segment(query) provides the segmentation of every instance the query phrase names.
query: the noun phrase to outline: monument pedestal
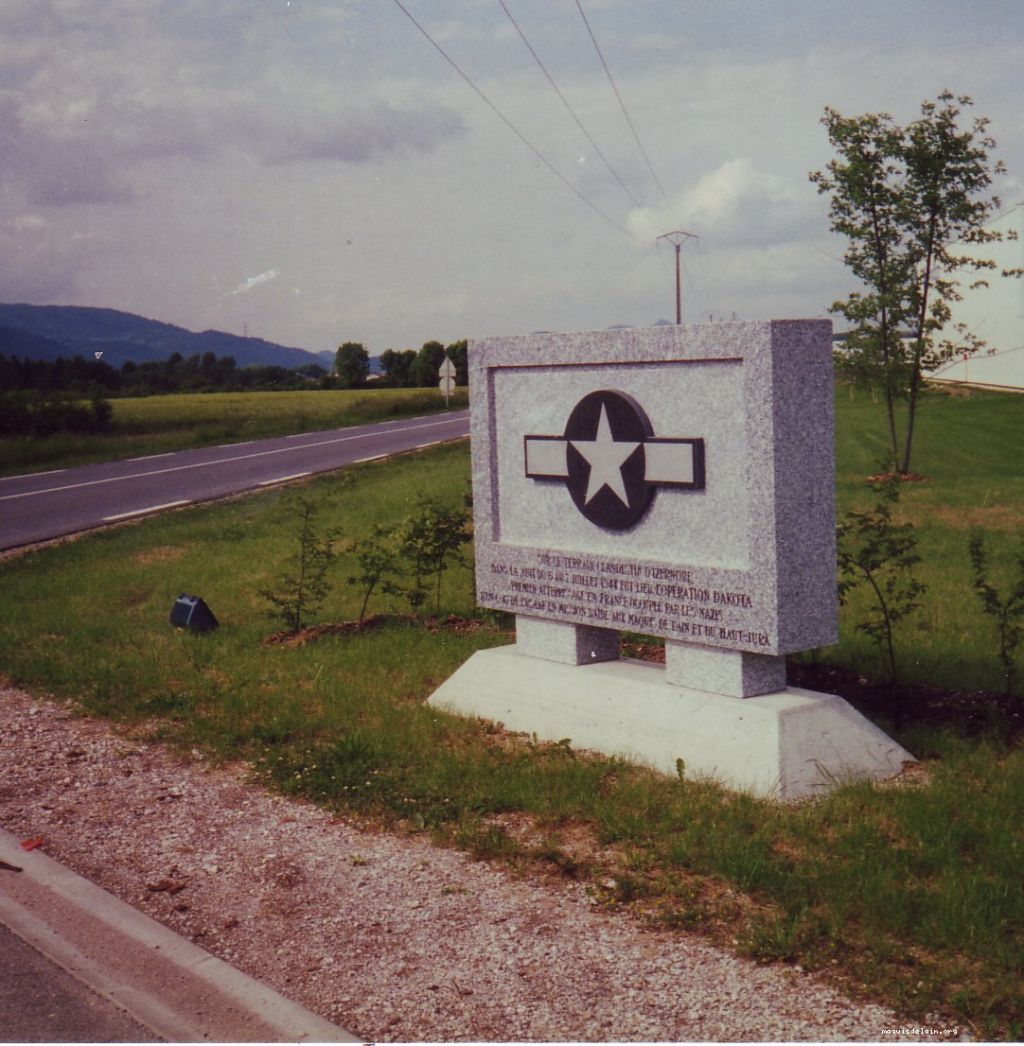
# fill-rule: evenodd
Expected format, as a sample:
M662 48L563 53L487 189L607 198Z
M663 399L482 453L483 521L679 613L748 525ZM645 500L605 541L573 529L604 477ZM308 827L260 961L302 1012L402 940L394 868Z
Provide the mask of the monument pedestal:
M631 660L611 660L575 665L525 655L514 645L477 652L433 693L428 703L443 710L500 721L508 730L529 733L549 742L568 738L573 747L622 756L668 774L676 774L681 759L686 778L709 777L734 790L786 800L821 794L849 779L893 777L912 756L839 697L791 687L754 697L731 697L668 683L664 667Z
M472 345L469 353L476 588L478 605L516 614L516 646L477 653L432 695L433 706L496 720L516 731L632 759L671 775L715 778L728 787L785 800L822 793L848 778L893 776L913 757L836 696L786 687L785 656L794 652L832 645L838 638L834 496L832 335L829 321L788 320L489 339ZM666 666L619 660L620 633L659 637L665 640Z

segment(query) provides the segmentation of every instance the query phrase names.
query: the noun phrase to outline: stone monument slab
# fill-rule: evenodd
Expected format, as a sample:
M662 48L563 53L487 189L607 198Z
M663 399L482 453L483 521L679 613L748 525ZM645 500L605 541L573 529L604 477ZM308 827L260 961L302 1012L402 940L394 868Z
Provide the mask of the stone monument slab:
M833 695L820 695L815 717L821 740L828 758L819 761L812 732L792 728L795 706L806 724L815 696L803 691L786 703L785 654L837 641L831 340L830 321L793 320L501 338L471 343L469 357L477 602L517 615L517 645L509 650L479 652L430 698L435 705L494 718L545 737L532 721L549 722L555 738L644 759L665 769L665 745L689 766L703 765L737 787L770 780L777 795L794 795L793 765L818 766L824 783L851 773L892 773L910 757ZM649 671L617 660L621 630L665 638L666 667ZM774 750L766 765L755 769L721 754L713 738L737 752ZM774 695L775 701L736 707L727 703L696 717L712 695L718 700ZM859 762L833 740L842 731L866 754ZM640 725L651 709L661 707L654 724ZM651 702L634 700L644 690Z

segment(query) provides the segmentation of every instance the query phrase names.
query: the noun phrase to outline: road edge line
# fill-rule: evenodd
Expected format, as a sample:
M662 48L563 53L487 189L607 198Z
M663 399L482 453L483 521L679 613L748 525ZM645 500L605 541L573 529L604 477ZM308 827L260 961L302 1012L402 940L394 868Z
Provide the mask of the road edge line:
M0 828L0 856L22 869L17 878L23 877L36 888L57 895L65 904L84 912L114 933L210 987L233 1006L279 1033L273 1042L365 1042L227 963L38 850L22 852L14 836ZM152 993L116 984L98 962L83 954L75 945L61 938L58 906L48 906L42 911L32 911L9 894L0 896L0 908L8 926L34 948L148 1028L171 1041L183 1041L182 1031L190 1032L197 1041L209 1040L209 1031L200 1017L190 1020L182 1013L173 1013Z

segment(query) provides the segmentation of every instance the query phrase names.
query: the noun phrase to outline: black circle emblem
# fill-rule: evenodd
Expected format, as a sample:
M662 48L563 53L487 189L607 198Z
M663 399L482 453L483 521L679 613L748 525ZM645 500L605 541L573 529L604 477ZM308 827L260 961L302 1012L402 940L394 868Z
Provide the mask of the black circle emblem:
M602 390L588 394L576 404L567 422L563 438L567 441L568 490L579 511L592 523L607 529L624 530L636 524L646 512L654 493L654 487L645 481L645 442L654 432L641 407L629 395L609 390Z

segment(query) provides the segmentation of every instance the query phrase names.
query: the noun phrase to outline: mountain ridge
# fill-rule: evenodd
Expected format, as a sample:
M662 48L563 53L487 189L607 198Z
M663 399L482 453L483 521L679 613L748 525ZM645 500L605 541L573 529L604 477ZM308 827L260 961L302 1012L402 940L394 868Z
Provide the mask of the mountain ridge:
M120 310L90 306L0 304L0 353L24 358L53 360L60 356L94 356L99 352L103 361L116 368L129 361L136 363L165 359L177 352L185 357L212 352L218 356L233 356L240 367L255 365L274 365L292 368L315 363L328 369L333 365L334 352L325 351L318 353L279 344L260 338L235 335L213 329L199 332Z

